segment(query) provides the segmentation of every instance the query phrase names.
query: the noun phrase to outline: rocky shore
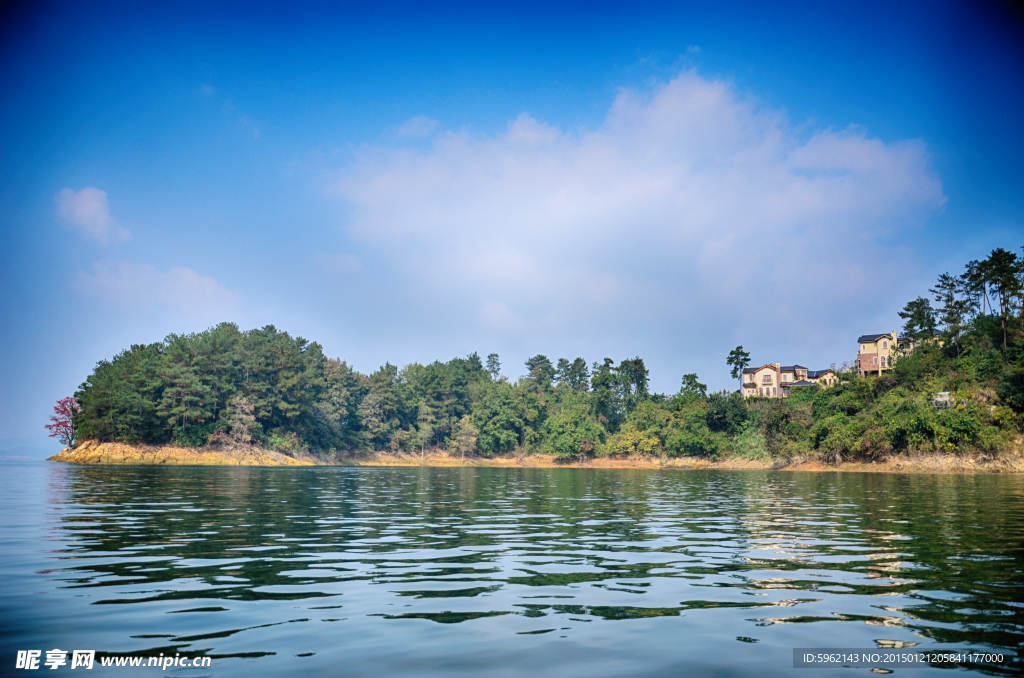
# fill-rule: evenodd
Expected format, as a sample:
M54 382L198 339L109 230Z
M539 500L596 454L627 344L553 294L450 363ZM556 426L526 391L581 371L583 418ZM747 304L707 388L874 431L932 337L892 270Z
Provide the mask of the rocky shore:
M423 455L378 453L341 457L331 463L343 465L382 467L415 466L451 467L562 468L615 469L653 469L760 470L836 472L943 473L1024 473L1024 456L1018 450L991 455L924 454L886 457L875 461L863 461L828 464L817 459L804 457L768 460L755 460L739 458L710 459L694 458L607 457L565 461L546 455L528 455L490 458L470 457L463 459L457 455L439 451Z
M463 467L630 469L779 470L784 471L932 473L1024 473L1024 456L1019 449L991 455L927 454L891 456L876 460L827 464L813 458L754 460L739 458L709 459L693 458L608 457L562 461L550 456L532 454L487 458L473 456L464 458L444 450L435 450L422 454L376 452L350 455L336 454L320 457L305 455L292 456L257 446L241 445L186 448L171 446L151 446L87 441L51 457L51 461L85 464L98 464L254 466L298 466L329 465L383 467Z
M308 466L314 463L308 459L297 459L273 450L252 446L186 448L171 446L130 445L121 443L100 443L93 441L86 441L73 448L66 448L48 460L81 464L156 465L262 466Z

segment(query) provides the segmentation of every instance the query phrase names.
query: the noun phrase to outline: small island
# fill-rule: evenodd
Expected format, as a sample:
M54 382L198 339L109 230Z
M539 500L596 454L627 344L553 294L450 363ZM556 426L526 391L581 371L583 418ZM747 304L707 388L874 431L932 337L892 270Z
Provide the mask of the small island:
M359 373L343 360L326 357L320 345L270 326L244 331L227 322L197 334L171 335L158 344L136 345L99 364L75 394L58 402L49 430L69 447L50 459L78 463L272 465L338 464L841 469L1020 472L1024 467L1020 444L1024 409L1024 321L1021 316L1021 258L999 248L983 261L971 261L961 275L942 274L931 293L939 306L922 296L905 305L903 333L862 335L854 362L816 371L773 363L750 369L750 356L739 346L726 361L741 385L736 391L709 392L696 374L684 374L676 394L651 393L644 359L588 361L536 355L525 362L526 374L512 381L504 375L497 353L400 367L388 363L369 375Z

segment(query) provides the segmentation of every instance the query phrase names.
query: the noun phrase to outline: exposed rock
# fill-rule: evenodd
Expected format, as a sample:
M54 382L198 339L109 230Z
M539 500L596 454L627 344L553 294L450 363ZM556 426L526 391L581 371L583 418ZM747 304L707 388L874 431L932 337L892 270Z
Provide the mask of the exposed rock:
M225 447L186 448L171 446L130 445L122 443L101 443L94 441L85 441L73 448L67 448L48 460L84 464L129 464L256 466L305 466L314 465L311 461L293 458L279 452L248 445Z
M942 453L922 453L888 457L874 461L852 461L833 465L824 462L815 456L753 460L736 457L712 459L696 457L661 458L637 456L621 456L571 459L558 459L549 455L531 454L485 458L473 456L464 458L449 451L434 450L423 455L418 454L377 452L338 457L333 463L355 466L507 467L552 468L720 470L761 470L839 472L952 473L1024 473L1024 456L1018 448L997 454L987 455L962 455Z
M257 446L238 444L228 444L194 448L136 445L86 441L73 448L67 448L49 460L83 464L133 464L255 466L306 466L324 464L358 466L513 467L633 469L640 468L730 470L835 471L917 473L1024 473L1024 457L1019 442L1015 449L989 455L964 455L935 453L894 456L873 461L856 461L830 465L815 457L783 458L768 460L750 460L739 458L706 459L702 458L603 457L578 459L557 459L548 455L530 454L484 458L473 456L463 458L448 451L433 450L423 455L417 454L377 452L352 455L335 454L322 458L304 457L296 458Z

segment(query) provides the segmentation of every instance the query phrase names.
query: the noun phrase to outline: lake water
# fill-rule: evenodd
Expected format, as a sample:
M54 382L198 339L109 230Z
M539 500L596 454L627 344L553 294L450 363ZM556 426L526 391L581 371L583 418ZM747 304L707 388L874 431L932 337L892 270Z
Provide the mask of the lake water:
M102 654L209 655L210 668L167 669L166 675L463 676L847 676L870 669L793 669L793 648L883 648L909 642L919 648L998 651L1007 657L1001 666L971 669L1003 675L1024 671L1024 517L1024 478L1017 476L902 476L889 474L548 469L87 467L11 460L0 463L0 637L3 675L27 673L14 670L17 649L93 649ZM922 667L895 669L899 674L948 676L948 669ZM128 670L96 667L102 675L156 675L157 669Z

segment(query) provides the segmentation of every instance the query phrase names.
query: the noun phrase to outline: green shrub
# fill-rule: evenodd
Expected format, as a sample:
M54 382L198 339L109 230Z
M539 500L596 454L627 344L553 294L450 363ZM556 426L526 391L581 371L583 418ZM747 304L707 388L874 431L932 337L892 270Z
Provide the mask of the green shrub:
M853 455L858 448L863 434L863 427L862 422L844 414L835 414L815 423L809 434L814 448L818 450L826 461L837 463Z
M962 448L976 441L978 436L982 429L982 425L976 411L966 410L950 410L940 413L939 418L944 428L943 434L945 439L952 448Z
M546 439L544 451L557 457L566 458L592 454L602 439L602 429L592 415L586 403L570 401L557 412L548 418L542 426L542 436Z
M676 426L667 430L664 435L664 446L667 453L672 456L714 456L718 454L721 448L721 439L705 427L694 429Z
M662 448L660 439L655 435L643 431L629 430L620 432L609 441L607 448L607 454L632 455L654 455L660 453Z
M290 432L282 428L278 428L270 431L265 438L265 444L272 449L288 453L299 451L304 449L304 443L295 432Z
M719 432L734 435L738 434L743 428L749 417L749 413L743 397L739 392L728 393L720 392L710 394L707 398L707 405L706 422L709 429L713 432Z
M173 429L172 438L172 442L177 445L183 447L199 447L207 444L215 429L215 424L212 422L200 425L186 424L184 428L178 427Z
M934 448L936 429L935 417L931 409L912 399L903 399L883 418L882 429L886 441L889 447L896 451L919 450L926 451Z
M868 408L872 400L872 387L868 380L855 378L848 380L842 380L836 386L820 390L814 397L812 401L812 411L815 419L826 418L835 414L854 415Z
M819 389L815 384L814 386L796 387L792 387L790 390L790 396L787 401L792 404L807 403L813 402Z
M757 427L748 424L735 439L734 450L735 455L742 458L754 460L767 460L771 458L764 436Z
M1018 413L1024 412L1024 369L1018 368L1008 371L1004 374L998 389L998 396L1008 407Z

